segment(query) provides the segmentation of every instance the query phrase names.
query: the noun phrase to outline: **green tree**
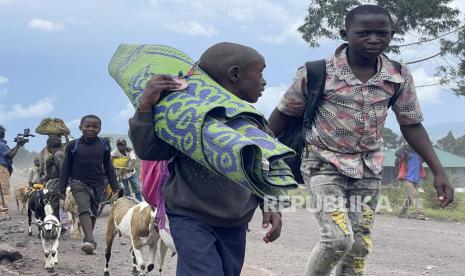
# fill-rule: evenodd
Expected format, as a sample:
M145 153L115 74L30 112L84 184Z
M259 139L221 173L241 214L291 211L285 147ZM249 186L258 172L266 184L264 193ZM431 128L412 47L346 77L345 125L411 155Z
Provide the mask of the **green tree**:
M389 128L385 128L384 127L382 136L384 141L384 147L388 149L397 149L400 145L400 137L390 129Z
M456 139L454 147L453 153L460 156L465 157L465 135L462 136Z
M454 136L450 130L447 135L437 141L436 146L441 149L453 153L455 148L456 142L456 140Z
M459 10L450 6L452 0L371 0L367 1L351 0L312 0L308 9L308 14L303 25L298 28L304 39L312 47L318 47L321 40L326 38L333 39L339 38L339 30L343 28L345 16L349 10L363 3L376 4L385 8L391 13L395 23L393 27L396 34L389 50L400 55L402 50L417 46L423 46L428 43L437 45L438 51L433 53L425 53L425 56L417 60L406 62L410 64L435 59L436 69L436 74L441 79L437 82L422 84L418 86L425 86L440 85L447 86L457 95L465 95L465 20L461 20L461 15ZM407 36L418 36L418 41L411 43L404 43Z

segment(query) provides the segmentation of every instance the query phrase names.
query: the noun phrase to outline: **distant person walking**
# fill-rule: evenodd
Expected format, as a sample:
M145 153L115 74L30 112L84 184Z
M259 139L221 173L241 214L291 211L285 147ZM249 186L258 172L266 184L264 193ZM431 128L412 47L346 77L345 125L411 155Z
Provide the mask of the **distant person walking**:
M33 186L41 183L40 176L40 170L39 172L40 166L40 160L38 156L36 156L35 158L34 156L33 167L30 168L28 172L28 183L31 188L36 188Z
M121 138L116 141L117 148L111 152L111 159L117 173L124 185L124 196L131 196L131 190L137 199L138 201L143 201L140 190L140 185L136 171L135 166L136 160L136 156L133 149L127 146L127 141Z
M426 178L426 174L422 164L424 161L418 153L417 153L404 141L399 149L395 153L396 157L397 179L400 180L405 190L405 195L406 197L399 215L401 217L407 217L415 219L424 220L425 218L420 196L418 190L422 179ZM413 205L415 212L407 216L408 208Z

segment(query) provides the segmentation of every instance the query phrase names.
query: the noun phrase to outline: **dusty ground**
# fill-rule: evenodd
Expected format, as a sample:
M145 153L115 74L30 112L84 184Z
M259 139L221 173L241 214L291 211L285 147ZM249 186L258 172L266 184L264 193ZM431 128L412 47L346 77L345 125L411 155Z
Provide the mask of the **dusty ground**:
M377 216L375 225L374 244L375 248L369 258L366 275L465 275L464 255L465 235L465 225L460 224L431 221L417 221L385 216ZM284 214L284 226L281 238L273 244L264 244L261 239L265 231L260 228L261 217L258 211L250 226L251 230L248 237L246 261L242 275L252 276L277 275L302 275L309 252L318 239L317 227L313 215L300 208L297 212ZM0 264L0 275L54 275L44 271L43 267L44 263L41 244L36 235L38 229L33 229L34 236L27 237L27 216L17 214L15 206L10 203L12 219L0 222L0 242L16 246L26 258L13 264L5 263ZM61 239L59 249L59 261L55 275L103 275L104 261L104 235L109 208L108 206L99 220L95 231L98 244L95 256L86 256L79 251L80 241L71 240L67 234ZM125 238L118 238L114 244L111 265L112 275L130 275L131 264L129 256L129 240ZM164 275L175 275L176 258L167 257L164 269ZM150 275L156 275L153 271Z

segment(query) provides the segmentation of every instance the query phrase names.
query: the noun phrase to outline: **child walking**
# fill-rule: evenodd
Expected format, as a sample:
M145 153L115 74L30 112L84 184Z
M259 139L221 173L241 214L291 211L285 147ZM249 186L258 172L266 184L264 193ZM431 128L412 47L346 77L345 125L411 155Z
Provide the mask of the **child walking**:
M323 95L316 110L315 117L310 127L306 126L305 145L302 156L301 171L306 185L312 193L312 203L316 209L315 215L320 227L320 242L312 249L304 275L329 275L336 266L336 275L361 275L365 268L366 258L372 248L371 238L375 214L380 188L383 163L382 134L389 103L398 88L400 93L392 108L405 138L412 147L427 162L433 173L440 206L444 207L453 201L453 189L433 149L427 134L421 123L423 119L410 70L403 64L399 72L394 65L383 53L389 45L393 34L393 21L387 10L375 5L361 5L348 12L345 19L345 28L340 31L341 37L347 42L338 48L333 56L325 59L326 76ZM308 102L307 79L307 67L301 67L297 72L293 82L270 117L270 127L276 135L283 131L291 118L303 116ZM351 203L355 198L356 206L347 206L336 199L344 199ZM320 205L331 200L335 204Z
M110 159L110 152L108 144L101 138L98 135L101 129L101 122L100 118L94 115L86 115L81 120L79 128L82 132L82 136L76 140L71 141L67 147L64 161L61 170L58 190L63 198L65 197L66 187L69 185L78 207L79 218L84 234L81 250L88 254L92 254L97 245L93 237L93 231L97 217L99 204L103 196L106 185L105 177L108 181L114 193L118 193L119 186L116 179L116 175Z
M257 207L262 201L249 190L206 168L162 141L153 132L153 107L158 101L162 91L179 88L171 76L158 75L149 81L142 96L139 109L130 120L130 137L137 155L144 160L167 160L174 157L172 169L164 190L170 229L178 253L177 276L200 275L216 275L235 276L240 275L245 255L246 234L247 224L251 219ZM255 103L261 95L266 83L262 75L265 65L264 59L255 49L234 43L219 43L209 48L200 58L199 68L230 92L248 103ZM271 222L272 228L264 238L265 243L272 242L279 237L281 229L281 216L278 212L263 211L263 227L266 228Z

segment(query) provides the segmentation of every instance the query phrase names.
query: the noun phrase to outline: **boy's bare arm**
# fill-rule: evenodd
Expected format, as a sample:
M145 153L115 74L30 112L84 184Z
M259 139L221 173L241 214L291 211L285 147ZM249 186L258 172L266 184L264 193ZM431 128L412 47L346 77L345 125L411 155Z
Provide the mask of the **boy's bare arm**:
M291 116L286 115L278 110L277 106L271 114L268 120L268 128L273 132L275 136L278 136L286 126L288 123Z
M433 148L426 131L421 123L417 124L409 125L400 125L400 130L408 143L422 158L428 165L432 171L434 176L434 185L437 191L439 203L440 207L444 208L454 200L454 193L453 188L449 181L444 169L439 160Z

